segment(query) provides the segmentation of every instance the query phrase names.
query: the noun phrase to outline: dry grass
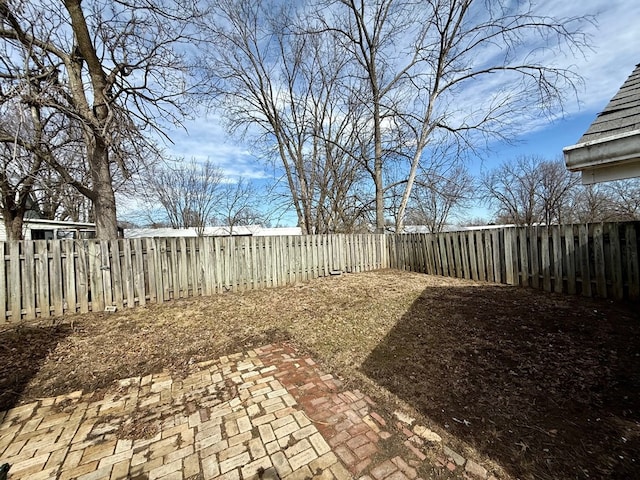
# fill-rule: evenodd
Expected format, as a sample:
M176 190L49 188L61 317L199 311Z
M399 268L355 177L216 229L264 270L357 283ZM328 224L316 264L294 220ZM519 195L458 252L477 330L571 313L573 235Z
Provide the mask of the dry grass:
M289 340L327 361L327 366L348 373L344 368L357 368L368 354L410 307L412 303L430 283L441 283L446 280L389 271L368 274L323 278L310 283L259 291L231 292L211 297L190 298L113 313L99 313L67 317L51 321L31 322L0 331L0 342L14 348L6 350L4 376L16 377L9 370L23 370L29 365L36 368L19 396L20 402L79 389L89 391L109 386L114 380L169 369L174 375L188 372L191 364L274 341ZM2 408L19 399L14 394L10 401L5 389Z
M18 403L77 390L89 391L107 388L117 379L167 370L178 376L189 373L193 363L276 341L289 341L312 354L327 369L392 408L399 403L421 416L423 421L454 442L456 438L499 463L513 475L523 478L580 478L586 469L592 478L624 476L640 459L638 453L640 409L638 405L640 351L633 340L640 332L638 306L622 306L507 287L393 271L376 272L319 279L306 284L259 291L233 292L206 298L185 299L110 314L96 313L0 329L0 411ZM593 442L581 438L583 428L591 428ZM452 420L470 420L470 426Z

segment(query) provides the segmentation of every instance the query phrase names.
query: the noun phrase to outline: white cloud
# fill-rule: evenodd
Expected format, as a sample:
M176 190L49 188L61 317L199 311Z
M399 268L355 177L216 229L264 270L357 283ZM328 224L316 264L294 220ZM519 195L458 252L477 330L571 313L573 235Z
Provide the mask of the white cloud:
M172 155L188 159L205 160L209 159L220 167L226 176L259 180L272 178L268 166L244 145L240 142L230 137L224 129L220 120L215 117L202 114L199 118L185 122L185 130L178 130L168 133L174 143L167 146L167 151Z
M630 2L622 0L585 0L581 2L560 2L556 0L545 0L534 6L534 13L562 19L593 15L596 23L583 21L583 30L589 40L590 48L574 56L567 52L560 54L555 50L541 50L536 53L536 60L551 66L571 69L582 77L584 84L578 86L577 97L569 92L564 104L564 110L549 117L544 115L535 116L536 106L532 104L529 113L533 113L534 117L524 118L513 117L508 120L525 134L546 129L553 125L557 128L562 122L563 117L569 119L580 114L589 113L594 115L600 111L617 91L640 60L640 29L636 27L640 22L640 2ZM510 79L503 75L491 75L471 81L456 96L454 100L460 116L473 111L478 106L484 105L501 89L508 93ZM480 52L476 59L480 64L490 62L492 51Z
M555 0L547 0L539 4L540 11L560 17L595 15L596 25L587 25L586 32L590 37L592 52L587 52L586 58L580 57L563 59L567 65L573 64L585 80L584 90L579 92L580 104L573 102L567 105L567 114L574 114L580 112L601 110L615 93L640 61L640 28L640 2L623 0L584 0L580 2L559 2Z

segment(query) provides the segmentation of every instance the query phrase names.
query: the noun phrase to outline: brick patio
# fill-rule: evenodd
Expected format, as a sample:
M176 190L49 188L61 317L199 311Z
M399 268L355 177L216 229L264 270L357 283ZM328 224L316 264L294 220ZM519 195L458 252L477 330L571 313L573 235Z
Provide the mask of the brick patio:
M425 443L421 435L424 428L385 418L376 412L374 402L359 391L345 391L338 380L320 370L312 359L299 354L289 345L272 345L198 364L199 371L183 379L174 379L165 373L122 380L106 394L76 392L62 396L44 399L0 413L0 463L10 462L9 480L54 478L63 480L124 479L266 479L302 480L309 478L328 479L399 480L418 479L420 467L428 460L421 448ZM467 478L492 478L484 467L445 448L434 466ZM388 454L382 444L393 437L402 447L400 453Z

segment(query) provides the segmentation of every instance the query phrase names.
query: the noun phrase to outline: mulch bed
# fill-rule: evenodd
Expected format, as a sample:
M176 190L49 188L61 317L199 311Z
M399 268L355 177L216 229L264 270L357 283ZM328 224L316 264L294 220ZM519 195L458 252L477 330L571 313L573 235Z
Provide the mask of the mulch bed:
M446 442L472 458L494 460L513 478L639 478L640 443L640 306L590 300L490 284L393 271L381 271L316 280L305 284L259 291L231 292L211 297L175 301L109 314L99 313L0 327L0 411L37 398L57 395L80 389L84 392L109 388L116 379L166 370L183 376L198 362L268 343L287 340L308 351L328 370L342 377L349 386L360 388L391 410L399 407L417 414L421 422L441 434Z

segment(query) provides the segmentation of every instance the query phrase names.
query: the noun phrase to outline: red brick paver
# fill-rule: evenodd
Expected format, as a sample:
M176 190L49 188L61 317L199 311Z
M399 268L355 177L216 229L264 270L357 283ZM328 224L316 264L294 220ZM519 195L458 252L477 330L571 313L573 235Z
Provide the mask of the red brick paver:
M367 480L417 479L417 468L425 458L421 451L401 434L389 431L387 420L373 410L374 402L359 391L345 391L340 381L321 371L313 360L287 345L271 345L196 365L197 371L183 379L175 379L164 373L122 380L101 399L90 393L77 392L54 398L44 399L0 413L0 463L10 462L9 480L57 478L61 480L126 479L170 480L175 479L292 480L312 478L344 480L357 477ZM400 442L407 440L406 453L387 459L379 442L398 434ZM488 473L480 464L469 462L463 474L486 479Z

